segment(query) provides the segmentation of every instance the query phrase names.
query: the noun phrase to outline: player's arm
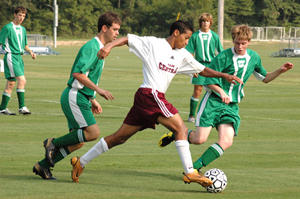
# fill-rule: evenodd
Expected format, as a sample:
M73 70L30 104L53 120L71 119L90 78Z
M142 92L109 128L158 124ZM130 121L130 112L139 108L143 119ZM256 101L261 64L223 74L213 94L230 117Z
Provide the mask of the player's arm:
M243 84L243 81L236 76L227 74L228 73L224 73L216 71L207 67L205 67L205 69L201 72L199 74L206 77L220 77L225 79L229 82L235 84L237 83L235 82L241 83L239 84Z
M25 48L26 51L31 55L32 59L35 59L36 58L36 54L30 49L28 45L26 45Z
M79 73L73 73L72 76L85 86L95 91L101 96L105 98L106 100L110 100L114 99L114 98L110 92L106 90L100 88L89 79L85 74Z
M90 99L90 100L92 107L92 112L96 114L98 114L102 113L102 108L100 104L98 103L96 99Z
M98 58L103 59L108 56L112 48L119 46L128 45L128 37L126 36L127 37L122 37L112 41L112 42L107 43L104 47L100 49L97 55Z
M267 74L264 80L262 81L265 83L267 83L273 80L279 76L281 74L293 68L293 64L289 62L288 62L284 64L280 67L280 68L272 72L267 73Z
M225 92L219 85L214 84L212 85L207 85L208 89L209 88L220 95L220 97L224 103L229 104L230 102L230 98Z

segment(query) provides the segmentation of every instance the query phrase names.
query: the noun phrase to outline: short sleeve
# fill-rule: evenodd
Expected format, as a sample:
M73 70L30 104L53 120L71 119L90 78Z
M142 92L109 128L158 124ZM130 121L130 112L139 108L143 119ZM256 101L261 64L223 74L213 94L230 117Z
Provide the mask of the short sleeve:
M194 58L186 49L181 49L179 50L183 57L183 59L182 64L178 71L178 73L183 74L187 74L187 75L191 74L198 73L202 72L205 68L205 66L201 64L196 60Z
M150 37L141 37L136 35L130 34L128 34L128 41L129 51L132 52L141 59L144 60L146 60L149 55L149 54L151 47Z
M82 49L78 57L76 62L76 66L74 69L73 73L86 73L90 68L94 66L94 62L98 59L97 54L98 51L92 48L90 47L92 46L84 46L86 47Z
M6 26L5 26L1 29L0 34L0 45L4 45L5 44L5 40L6 40L8 34L8 30Z
M195 40L194 33L191 38L190 38L187 46L185 47L187 51L191 53L192 54L194 54L195 50Z
M256 63L255 68L253 72L253 74L258 80L263 81L265 78L267 74L267 72L264 67L263 68L261 61L261 59L257 54L256 59Z

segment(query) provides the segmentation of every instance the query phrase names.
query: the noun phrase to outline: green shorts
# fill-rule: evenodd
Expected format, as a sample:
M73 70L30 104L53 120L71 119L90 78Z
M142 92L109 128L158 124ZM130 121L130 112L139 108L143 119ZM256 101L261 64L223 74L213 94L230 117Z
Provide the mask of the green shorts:
M195 85L203 85L205 81L206 77L199 75L197 76L199 77L192 77L192 84ZM207 66L211 63L207 62L199 62L202 64L207 67L209 67Z
M69 129L77 129L82 128L96 124L96 120L95 119L91 109L91 103L88 98L88 97L79 92L78 89L67 87L63 92L61 96L61 106L64 113L67 119Z
M218 128L219 124L232 124L235 131L235 135L237 135L240 124L239 108L238 103L232 103L228 104L228 105L222 102L221 98L209 90L204 96L199 106L195 124L195 126L204 127L210 127L210 126Z
M15 77L23 76L24 74L24 63L21 55L20 54L16 54L6 53L4 57L4 70L5 78L10 81L16 81Z

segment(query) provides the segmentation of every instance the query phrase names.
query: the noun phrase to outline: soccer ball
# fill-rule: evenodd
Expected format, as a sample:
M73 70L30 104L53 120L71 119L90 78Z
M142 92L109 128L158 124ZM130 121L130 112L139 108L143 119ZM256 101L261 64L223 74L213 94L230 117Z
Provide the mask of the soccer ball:
M213 193L217 193L221 192L226 188L227 182L227 177L223 171L219 169L215 168L214 168L205 172L204 176L210 179L213 183L211 186L209 186L206 188L208 192Z

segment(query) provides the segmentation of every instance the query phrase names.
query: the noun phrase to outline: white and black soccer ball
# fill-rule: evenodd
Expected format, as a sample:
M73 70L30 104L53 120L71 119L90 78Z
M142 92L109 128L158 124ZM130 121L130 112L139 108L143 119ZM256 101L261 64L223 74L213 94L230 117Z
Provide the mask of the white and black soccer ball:
M223 171L219 169L215 168L214 168L205 172L204 176L210 179L213 183L211 186L209 186L206 188L208 192L213 193L217 193L221 192L226 188L227 184L227 177Z

